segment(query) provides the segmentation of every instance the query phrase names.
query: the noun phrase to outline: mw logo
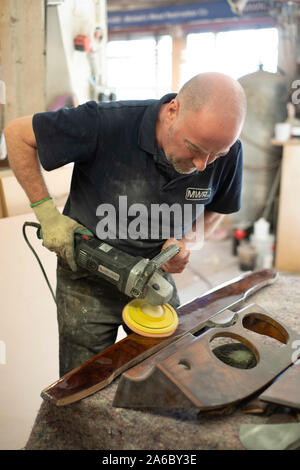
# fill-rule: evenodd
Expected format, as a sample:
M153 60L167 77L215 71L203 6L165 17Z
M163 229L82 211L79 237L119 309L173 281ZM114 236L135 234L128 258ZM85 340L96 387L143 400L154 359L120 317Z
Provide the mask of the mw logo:
M198 188L187 188L186 190L185 199L188 200L205 200L210 198L211 194L211 188L204 188L206 189Z

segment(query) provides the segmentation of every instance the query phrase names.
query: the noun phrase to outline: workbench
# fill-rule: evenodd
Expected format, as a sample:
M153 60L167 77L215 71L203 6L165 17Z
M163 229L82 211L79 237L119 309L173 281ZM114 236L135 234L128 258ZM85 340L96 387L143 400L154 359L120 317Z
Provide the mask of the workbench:
M58 407L50 402L44 401L41 406L37 416L30 436L24 450L169 450L244 449L239 437L239 432L241 424L264 424L270 422L270 416L263 414L252 415L245 413L241 404L235 407L231 413L226 415L218 415L198 414L199 410L195 409L125 409L112 407L112 402L120 379L116 380L104 389L81 401L64 407ZM261 306L272 316L279 320L299 334L300 330L300 277L281 275L273 285L264 288L249 298L243 306L255 303ZM276 415L272 414L272 424L276 423Z

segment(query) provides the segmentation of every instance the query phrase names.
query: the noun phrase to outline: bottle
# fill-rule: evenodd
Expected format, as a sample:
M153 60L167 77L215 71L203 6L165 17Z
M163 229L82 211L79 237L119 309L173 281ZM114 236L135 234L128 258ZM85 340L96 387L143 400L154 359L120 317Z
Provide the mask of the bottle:
M245 271L251 271L255 269L256 263L256 259L257 255L255 247L249 244L249 242L242 240L240 244L238 245L237 250L239 265L240 270Z
M250 237L250 242L251 246L255 247L257 252L256 263L256 269L267 269L272 267L273 265L274 239L274 235L269 233L270 223L263 218L261 218L254 223L254 233Z

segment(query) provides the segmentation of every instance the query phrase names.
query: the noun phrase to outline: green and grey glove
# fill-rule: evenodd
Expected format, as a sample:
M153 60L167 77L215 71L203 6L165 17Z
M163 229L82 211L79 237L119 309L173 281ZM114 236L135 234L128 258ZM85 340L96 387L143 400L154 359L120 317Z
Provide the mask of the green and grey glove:
M51 251L54 251L57 255L68 263L72 271L77 271L77 266L74 259L74 233L92 234L87 229L76 221L67 216L61 214L50 197L37 203L31 204L31 206L39 222L40 222L43 236L43 245Z

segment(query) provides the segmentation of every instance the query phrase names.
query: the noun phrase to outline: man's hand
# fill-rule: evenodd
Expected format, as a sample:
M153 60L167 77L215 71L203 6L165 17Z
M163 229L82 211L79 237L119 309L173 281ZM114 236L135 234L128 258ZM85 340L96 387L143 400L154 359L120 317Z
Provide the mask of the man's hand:
M168 261L162 267L166 272L171 273L181 273L185 268L189 261L190 251L186 247L185 243L181 240L177 240L173 238L168 239L162 247L162 250L173 244L177 245L180 249L179 253Z
M77 266L74 260L74 230L78 231L79 229L87 231L87 229L74 220L67 216L62 215L55 206L52 200L47 200L32 208L34 209L35 214L41 225L43 236L43 245L51 251L54 251L57 255L68 263L72 271L77 271Z

